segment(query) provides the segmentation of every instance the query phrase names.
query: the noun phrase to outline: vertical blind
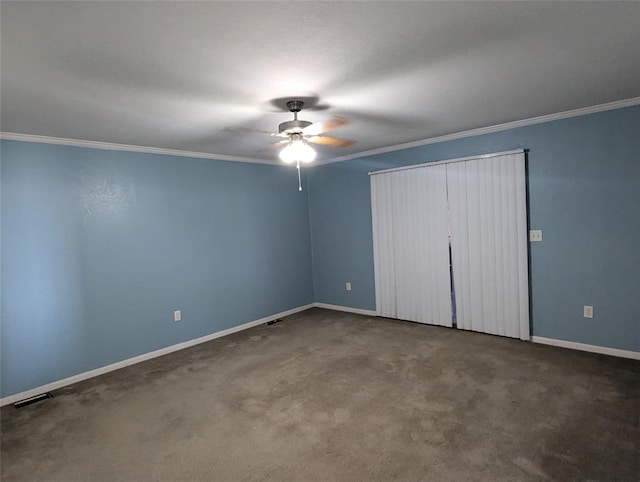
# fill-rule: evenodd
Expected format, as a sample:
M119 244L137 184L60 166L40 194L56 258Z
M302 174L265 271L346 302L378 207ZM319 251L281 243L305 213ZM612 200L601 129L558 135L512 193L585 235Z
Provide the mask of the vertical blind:
M525 339L529 339L527 246L524 151L517 151L461 160L372 173L371 182L376 296L377 313L382 316L452 327L451 282L449 263L449 234L451 238L451 255L458 327L471 330Z
M511 153L492 157L447 164L448 189L450 210L453 275L457 306L457 324L460 328L529 340L526 199L524 153Z
M452 326L448 245L448 225L446 201L446 166L435 166L428 171L423 169L397 171L386 175L372 176L372 193L377 312L382 316L438 325Z

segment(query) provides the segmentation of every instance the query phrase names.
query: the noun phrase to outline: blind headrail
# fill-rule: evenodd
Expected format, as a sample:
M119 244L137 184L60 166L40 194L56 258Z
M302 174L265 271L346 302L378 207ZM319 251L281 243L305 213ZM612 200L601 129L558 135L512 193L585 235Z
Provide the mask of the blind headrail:
M477 155L464 157L431 162L405 166L369 172L369 176L386 173L420 168L445 164L467 161L475 159L481 159L507 155L520 153L524 153L526 149L521 148L513 150L479 155Z

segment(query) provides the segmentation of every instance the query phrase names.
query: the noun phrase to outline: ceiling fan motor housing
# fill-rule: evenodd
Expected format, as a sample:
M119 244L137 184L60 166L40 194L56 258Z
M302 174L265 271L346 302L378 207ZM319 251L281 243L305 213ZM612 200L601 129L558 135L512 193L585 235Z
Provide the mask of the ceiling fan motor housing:
M312 124L313 122L295 119L290 121L286 121L280 124L279 125L279 133L291 134L296 133L301 133L304 128Z

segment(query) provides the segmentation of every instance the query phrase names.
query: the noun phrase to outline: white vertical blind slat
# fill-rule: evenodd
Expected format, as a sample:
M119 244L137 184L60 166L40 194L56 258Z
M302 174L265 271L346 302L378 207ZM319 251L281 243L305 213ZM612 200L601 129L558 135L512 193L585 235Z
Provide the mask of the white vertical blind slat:
M518 266L518 256L519 248L518 244L519 232L517 224L517 212L520 208L515 201L518 185L514 182L509 182L509 179L515 179L517 175L516 169L518 162L511 163L507 162L508 172L508 178L505 182L505 189L504 187L505 198L504 205L507 210L507 214L503 220L503 224L509 228L504 234L504 239L507 240L504 251L506 256L506 282L510 286L517 286L520 269L513 269L514 266ZM517 296L506 297L506 305L508 309L507 320L516 320L520 318L520 315L518 307L520 302ZM517 324L511 323L505 327L507 336L515 337L519 337L520 333L520 329Z
M519 330L520 338L524 340L530 340L529 299L529 295L528 250L526 204L526 172L523 152L516 166L516 172L515 176L517 184L516 193L516 205L518 242L517 245L518 261L519 315L520 325Z
M389 208L391 204L390 180L381 176L373 176L371 180L372 190L372 219L373 229L376 305L376 311L382 316L395 317L395 275L393 270L392 257L394 248L392 242L393 226Z

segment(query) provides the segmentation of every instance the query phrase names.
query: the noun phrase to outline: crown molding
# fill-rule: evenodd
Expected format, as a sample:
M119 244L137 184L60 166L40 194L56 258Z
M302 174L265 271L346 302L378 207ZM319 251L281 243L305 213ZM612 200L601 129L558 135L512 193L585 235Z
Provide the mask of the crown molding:
M443 142L468 137L492 133L542 123L627 107L640 105L640 97L627 99L546 115L454 133L436 137L364 151L342 156L317 161L308 167L318 166L353 159L371 156ZM161 148L64 138L6 132L0 132L0 139L38 143L54 144L108 150L114 150L207 159L273 165L281 165L276 162L268 160L201 152L177 150Z
M210 153L179 150L142 146L112 143L106 142L63 138L26 134L7 132L0 132L0 139L26 142L52 144L107 150L112 150L143 153L207 159L261 164L276 165L275 162L262 159L250 158Z
M603 104L556 113L490 126L460 132L391 146L384 147L333 158L314 163L314 166L323 165L353 159L371 156L443 142L468 137L492 133L526 126L590 114L632 106L640 105L640 97L633 97L635 98L626 99Z

